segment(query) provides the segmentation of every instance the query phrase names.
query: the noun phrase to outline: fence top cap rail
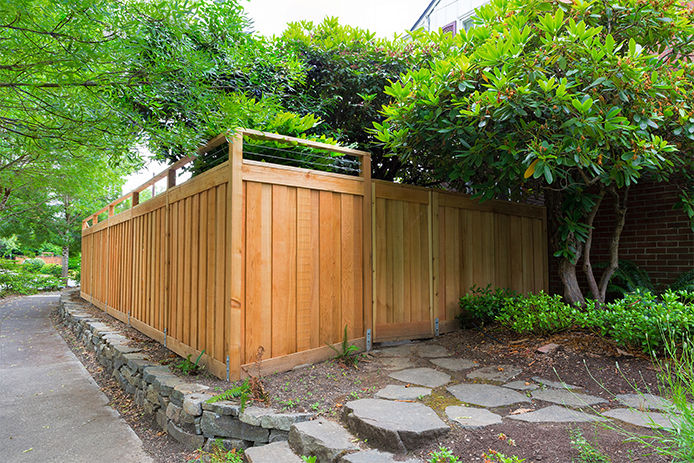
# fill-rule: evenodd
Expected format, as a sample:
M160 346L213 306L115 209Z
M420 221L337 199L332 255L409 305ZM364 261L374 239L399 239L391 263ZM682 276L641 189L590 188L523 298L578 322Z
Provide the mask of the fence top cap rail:
M208 152L222 144L230 141L232 136L235 134L251 138L296 144L339 153L349 155L364 157L370 157L370 153L336 145L256 130L243 128L239 128L222 133L211 139L203 146L197 149L197 155L201 155ZM84 228L89 226L88 222L103 213L107 211L167 177L170 173L175 171L192 162L195 158L194 156L185 156L164 170L130 192L122 196L83 220L82 223Z
M302 145L349 155L364 157L370 157L371 153L363 151L322 142L304 139L272 133L249 129L240 128L236 130L236 132L252 138L283 142Z

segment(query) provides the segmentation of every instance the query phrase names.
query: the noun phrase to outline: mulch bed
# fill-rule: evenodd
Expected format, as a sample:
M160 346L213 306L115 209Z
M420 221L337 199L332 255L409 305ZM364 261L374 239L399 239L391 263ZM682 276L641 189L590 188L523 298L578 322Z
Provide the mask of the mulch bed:
M614 394L633 392L635 387L658 394L657 370L646 357L636 352L626 352L610 341L590 333L570 332L548 337L536 336L520 336L489 328L482 330L460 330L428 341L445 347L457 356L477 361L480 366L507 364L523 368L520 380L536 376L582 386L586 393L602 397L611 402L601 410L617 407ZM442 446L448 447L465 462L483 461L482 454L490 449L534 461L565 463L570 462L579 454L571 446L572 431L579 430L590 443L611 457L613 462L663 462L668 461L633 442L625 442L625 436L595 423L533 424L505 420L502 424L487 427L481 430L463 430L458 427L436 442L418 450L415 455L426 460L430 452ZM289 411L312 411L339 420L343 404L350 400L370 397L387 384L397 384L379 364L377 351L363 356L355 369L333 360L261 378L271 406ZM186 461L194 455L184 452L178 443L160 431L152 418L144 416L141 410L121 391L110 377L105 377L92 353L75 344L74 337L56 321L56 325L119 411L138 434L158 462ZM135 345L144 349L151 360L173 364L180 358L167 349L92 306L88 310L130 337ZM207 374L202 374L186 379L208 385L214 391L220 392L230 388L231 384ZM434 391L440 398L441 406L437 408L435 400L428 404L442 417L448 394L443 387ZM556 343L561 347L548 354L537 353L537 348L548 343ZM412 361L416 366L434 366L427 360L413 356ZM462 381L468 371L453 373L447 371L455 380ZM627 431L647 433L646 429L623 425Z

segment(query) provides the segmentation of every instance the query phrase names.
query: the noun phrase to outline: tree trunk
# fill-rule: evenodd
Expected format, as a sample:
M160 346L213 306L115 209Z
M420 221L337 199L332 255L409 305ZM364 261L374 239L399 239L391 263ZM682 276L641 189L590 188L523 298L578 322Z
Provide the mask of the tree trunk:
M619 247L621 236L625 223L627 208L627 203L629 188L626 187L623 200L620 203L620 198L618 190L614 187L611 191L615 198L615 202L616 224L610 242L609 250L610 252L610 261L608 266L602 274L599 287L600 291L600 301L604 302L608 285L612 276L618 267L619 255Z
M561 280L564 286L564 297L568 303L576 305L585 305L585 299L578 283L576 269L576 263L572 262L565 258L562 258L559 269Z
M568 303L580 305L585 303L585 299L583 295L577 279L576 266L581 257L582 247L578 243L574 236L566 238L572 241L573 247L576 251L576 255L572 261L563 257L560 261L558 272L564 288L564 298ZM562 215L562 198L560 193L549 189L545 191L545 202L547 209L547 215L550 225L549 229L553 231L550 237L551 248L553 252L562 248L564 243L559 233L559 219Z
M604 297L601 298L599 289L593 270L590 258L594 226L594 220L599 209L605 193L604 190L601 191L595 204L588 217L587 222L588 228L589 226L588 236L584 244L583 259L583 270L587 280L589 288L594 299L601 304L604 303Z
M61 277L64 283L67 287L68 279L69 254L70 249L69 245L65 244L62 249L62 268Z

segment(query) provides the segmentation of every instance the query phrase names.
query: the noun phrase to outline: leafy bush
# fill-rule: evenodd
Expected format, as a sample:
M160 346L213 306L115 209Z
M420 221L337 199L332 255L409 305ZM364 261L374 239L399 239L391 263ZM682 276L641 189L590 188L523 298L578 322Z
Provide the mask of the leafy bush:
M551 296L543 293L503 297L504 290L492 291L488 288L473 288L472 292L461 299L460 306L477 318L484 321L494 320L503 327L518 333L529 333L550 334L573 328L587 329L613 339L619 344L626 347L639 348L648 353L662 349L663 345L662 330L677 333L682 337L694 336L694 292L680 291L667 291L659 296L647 291L637 291L617 300L602 306L589 302L584 308L564 303L559 295Z
M81 256L76 256L78 257L73 257L69 258L68 265L68 271L70 278L79 282L81 275Z
M625 346L640 348L648 353L663 347L663 331L678 333L683 337L692 337L694 333L694 292L678 291L667 291L659 297L647 291L638 291L606 305L601 309L591 309L589 315L584 322L584 326L593 329Z
M459 463L460 459L453 454L451 450L445 447L440 447L438 451L433 451L430 453L430 457L427 463Z
M505 299L502 311L495 317L496 321L518 333L534 333L549 334L566 330L572 327L581 316L578 308L565 304L560 295L551 295L541 292L537 294L529 294Z
M46 263L42 259L38 258L31 258L33 259L28 259L23 262L23 266L25 270L34 273L38 273L43 267Z
M18 266L17 262L13 260L1 259L0 260L0 269L5 270L11 270L15 271L17 270Z
M62 275L62 266L58 264L46 264L41 268L39 273L46 275L51 275L55 277L60 278Z
M670 286L670 289L673 291L686 290L684 291L694 292L694 269L681 273Z
M492 289L490 284L485 287L478 287L474 284L469 293L465 294L460 300L459 304L462 312L461 316L471 315L475 318L483 322L492 322L503 309L508 298L516 297L517 293L509 289L499 288Z
M10 294L21 294L23 295L34 294L40 291L56 290L63 287L61 280L49 275L45 275L29 273L17 266L18 270L14 270L0 269L0 298Z

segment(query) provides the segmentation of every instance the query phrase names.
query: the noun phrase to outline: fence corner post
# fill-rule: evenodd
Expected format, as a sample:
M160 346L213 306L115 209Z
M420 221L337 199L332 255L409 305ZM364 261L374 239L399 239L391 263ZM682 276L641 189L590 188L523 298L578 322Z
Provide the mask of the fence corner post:
M243 230L243 179L242 174L243 152L243 134L242 130L237 130L231 138L229 145L229 155L228 220L227 226L228 232L228 242L227 259L230 278L230 296L229 305L230 315L227 328L229 343L228 347L229 361L229 380L240 379L243 350L242 326L244 322L243 265L244 253Z
M372 223L373 206L372 195L371 162L371 157L369 153L364 153L361 158L361 173L363 180L363 201L362 205L363 219L363 307L364 333L365 337L369 333L373 334L373 280Z

